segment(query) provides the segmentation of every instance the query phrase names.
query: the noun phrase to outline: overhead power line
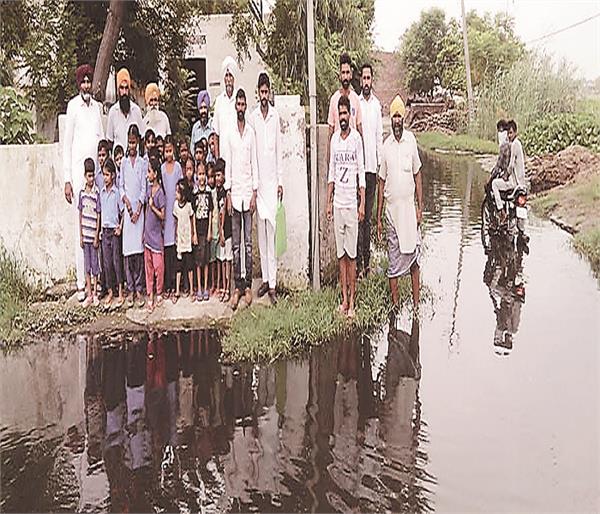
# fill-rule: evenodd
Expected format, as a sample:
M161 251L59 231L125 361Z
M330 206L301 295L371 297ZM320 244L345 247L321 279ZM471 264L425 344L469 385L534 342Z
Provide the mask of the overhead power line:
M600 12L587 18L565 27L547 34L542 36L526 42L525 44L529 44L543 40L580 25L599 17L600 17Z

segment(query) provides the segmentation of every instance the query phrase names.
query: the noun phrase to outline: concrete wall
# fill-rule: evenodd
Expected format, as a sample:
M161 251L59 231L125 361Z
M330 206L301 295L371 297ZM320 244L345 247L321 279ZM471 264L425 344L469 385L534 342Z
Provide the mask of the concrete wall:
M3 198L0 204L0 241L7 249L23 259L34 272L47 283L66 278L74 267L74 234L78 223L77 210L65 202L62 163L62 148L59 143L41 145L0 145L0 189ZM294 288L305 287L308 283L309 243L309 220L304 109L298 96L279 96L274 100L280 114L284 148L283 154L284 178L284 204L286 209L288 233L288 250L279 261L279 277L286 286ZM58 122L62 128L63 122L62 116Z
M0 205L0 240L4 246L26 262L28 266L46 280L54 280L66 278L69 268L74 268L74 233L77 221L75 208L70 209L64 198L64 186L62 164L62 153L58 143L31 145L0 145L0 190L2 194Z
M327 219L327 177L328 171L327 152L327 148L329 144L329 130L328 125L317 125L317 156L319 208L320 259L321 282L327 283L337 280L338 266L336 253L334 229L333 228L333 221L329 222Z
M228 14L204 16L199 19L200 30L198 34L194 35L191 47L186 53L185 58L204 58L206 62L206 83L212 102L223 90L223 77L221 73L221 66L225 56L230 56L237 60L237 53L233 43L227 34L232 15ZM240 67L240 72L235 82L236 88L241 87L245 90L249 107L257 103L256 89L258 74L267 67L253 47L249 48L250 58L245 58Z
M300 105L300 96L275 96L275 106L280 116L283 147L283 175L284 197L283 201L286 212L287 232L287 251L278 261L278 278L289 287L300 288L308 285L309 254L309 229L310 223L308 193L308 182L306 152L306 126L304 108Z

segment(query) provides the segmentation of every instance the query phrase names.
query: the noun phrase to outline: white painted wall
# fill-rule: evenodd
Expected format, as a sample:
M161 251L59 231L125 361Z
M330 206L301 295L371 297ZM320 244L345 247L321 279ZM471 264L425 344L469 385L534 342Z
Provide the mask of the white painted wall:
M31 269L39 273L46 281L66 278L69 268L74 268L74 233L77 221L76 210L68 205L64 198L64 186L62 164L62 152L58 143L30 145L0 145L0 188L2 199L0 203L0 241L7 249L26 262Z
M214 106L214 99L224 90L223 79L221 72L221 65L226 56L230 56L237 60L237 53L234 45L227 34L232 15L228 14L201 17L199 22L200 30L195 36L189 49L186 53L185 58L206 58L206 76L207 88L211 97L211 101ZM265 69L264 63L254 48L249 48L250 58L244 60L242 64L238 63L240 70L239 77L236 77L235 88L241 87L245 90L248 106L253 106L257 102L256 88L259 73Z
M67 204L64 198L64 188L62 164L62 148L60 143L28 145L0 145L0 242L21 259L47 283L67 278L70 269L74 269L74 234L77 229L78 220L76 207ZM279 262L279 280L288 287L299 288L308 285L309 229L308 191L306 173L305 126L304 111L298 96L276 96L275 103L281 118L283 149L284 183L284 202L287 217L288 249ZM61 115L58 122L61 129L64 122Z

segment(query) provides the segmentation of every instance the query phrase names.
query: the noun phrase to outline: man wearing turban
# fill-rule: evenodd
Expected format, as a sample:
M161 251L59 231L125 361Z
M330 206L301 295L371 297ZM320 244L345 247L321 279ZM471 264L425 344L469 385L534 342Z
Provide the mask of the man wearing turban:
M145 134L145 125L142 118L141 110L137 104L132 100L130 94L131 84L131 80L129 72L126 68L121 68L117 73L116 77L118 102L110 108L108 116L107 132L106 136L112 146L120 145L123 149L127 149L127 132L131 124L137 124L140 134Z
M104 138L100 104L91 97L91 90L93 75L93 68L88 64L83 64L76 69L75 77L79 92L76 96L69 101L67 108L63 146L63 154L64 190L65 198L72 207L71 212L76 221L72 224L76 230L73 232L75 252L75 260L78 294L78 300L83 301L85 297L84 289L85 283L83 251L80 245L79 218L79 212L72 198L77 198L85 183L84 178L84 161L88 158L95 160L99 141Z
M155 83L148 83L145 90L146 114L144 118L145 130L152 129L156 137L161 136L164 140L164 137L171 134L171 129L169 120L167 114L163 111L159 109L159 103L160 91L158 85Z
M220 146L224 145L224 140L230 132L236 129L236 122L237 118L236 107L235 80L238 70L237 63L231 56L227 56L222 63L222 74L224 82L224 90L217 98L215 102L213 124L214 132L216 133L215 144L215 158L221 156Z
M399 301L397 278L411 271L413 304L418 307L419 297L419 263L421 243L419 228L422 217L423 200L422 196L421 163L414 134L402 127L406 109L402 100L398 94L390 105L392 132L383 144L378 185L377 227L379 239L382 234L383 201L385 197L386 228L389 262L388 275L393 302L396 307ZM415 207L415 190L417 202Z
M204 137L208 142L210 134L213 133L212 120L209 116L210 102L210 96L207 90L203 90L198 93L197 100L197 106L199 113L199 119L193 124L191 135L191 146L192 150L195 150L195 144L198 142Z

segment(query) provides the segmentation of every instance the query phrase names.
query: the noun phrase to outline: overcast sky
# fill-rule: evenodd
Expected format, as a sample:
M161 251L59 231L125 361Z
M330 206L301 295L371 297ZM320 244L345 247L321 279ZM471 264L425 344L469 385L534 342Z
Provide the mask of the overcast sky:
M600 0L465 0L465 7L467 11L474 9L480 13L505 11L514 16L516 33L526 43L600 13ZM375 23L374 32L375 44L383 50L392 51L397 48L400 36L411 24L419 18L420 12L434 6L439 7L445 11L448 17L460 17L460 0L375 0ZM542 48L559 58L566 58L577 66L581 75L590 80L600 76L600 15L592 20L540 41L528 45Z

